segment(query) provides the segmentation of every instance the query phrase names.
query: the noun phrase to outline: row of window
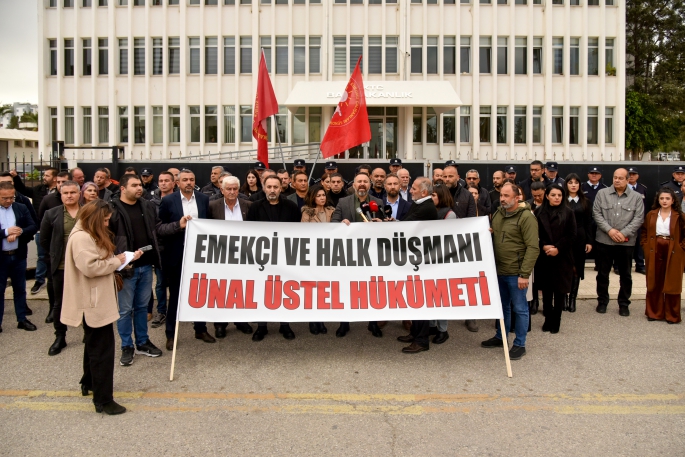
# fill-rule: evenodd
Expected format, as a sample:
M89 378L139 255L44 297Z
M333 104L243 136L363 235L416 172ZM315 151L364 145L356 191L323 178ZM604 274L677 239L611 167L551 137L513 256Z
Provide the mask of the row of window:
M398 60L399 50L397 36L368 36L365 43L364 36L349 36L349 46L347 37L333 36L333 72L338 75L352 72L360 55L367 63L366 74L397 74L399 70ZM513 62L510 62L510 41L508 37L497 37L493 51L493 36L480 36L478 44L479 74L509 74L513 63L513 73L518 75L543 74L543 38L535 36L530 44L527 37L515 37ZM425 40L420 36L411 36L410 41L410 70L412 74L439 74L440 50L442 48L442 74L471 74L472 36L461 36L457 48L457 37L443 36L440 48L440 37L430 36ZM321 37L292 37L292 49L289 36L277 36L274 43L271 36L261 36L258 45L264 52L268 70L277 74L311 74L321 74ZM596 37L588 37L586 44L587 66L581 69L581 38L572 37L568 47L569 59L568 70L564 69L564 37L552 37L552 73L559 76L567 71L570 75L599 75L600 40ZM200 37L189 37L188 42L188 74L219 75L219 37L205 37L203 44ZM235 37L223 37L221 42L223 54L221 74L252 74L253 37L241 36L237 45ZM132 43L126 38L118 38L118 75L145 75L149 70L147 65L146 38L134 38ZM181 70L181 38L169 37L165 47L164 38L151 38L152 75L163 75L165 71L164 57L167 56L166 74L179 74ZM97 38L97 75L109 75L109 38ZM94 75L93 40L85 37L82 41L82 76ZM75 76L75 40L67 37L64 41L64 76ZM615 38L606 38L604 42L604 61L606 74L615 76L614 57ZM50 75L56 76L58 72L58 44L56 39L49 39ZM532 51L532 69L528 70L528 51ZM131 44L133 60L131 70L129 62Z
M36 141L29 141L15 140L14 139L13 144L15 148L24 148L22 147L29 148L38 148L38 142Z
M205 106L203 113L200 106L189 106L187 119L182 123L181 107L169 106L166 113L168 143L177 144L181 142L181 129L183 125L188 125L189 143L221 144L252 143L252 105L229 105L220 113L217 106ZM131 114L128 107L117 107L118 135L114 140L120 144L128 144L131 140L135 144L164 144L164 108L160 106L151 107L152 129L146 122L146 107L136 106ZM484 144L506 144L510 142L508 130L508 107L497 107L493 114L491 106L480 106L478 119L477 142ZM528 144L529 125L532 144L543 143L543 107L534 107L529 114L526 106L515 106L514 111L514 129L511 133L514 144ZM292 144L303 144L321 141L321 107L299 108L291 117ZM472 143L472 114L470 106L461 106L458 114L453 110L442 115L442 143ZM82 144L110 144L109 107L98 107L96 120L91 107L82 107ZM439 117L432 108L426 108L425 116L422 107L414 107L413 112L413 139L415 143L437 144L439 137ZM599 107L588 107L585 113L587 144L599 144ZM563 144L565 120L563 107L554 106L551 113L551 125L552 143ZM568 144L580 144L580 129L581 111L579 107L571 107L566 126L569 131ZM288 109L281 106L272 127L271 120L267 125L267 132L270 139L272 128L277 128L282 143L288 143ZM64 107L64 140L66 144L75 144L74 129L74 107ZM604 117L605 123L604 142L611 145L614 141L614 107L606 107ZM57 107L50 109L51 140L59 140ZM387 107L386 116L397 116L397 108ZM219 137L220 115L223 116L223 133L220 141ZM496 138L491 138L493 121L496 126ZM93 121L97 124L97 139L93 135Z
M162 6L165 0L115 0L115 5L122 6L145 6L147 2L151 6ZM82 0L78 1L74 0L63 0L63 8L73 8L76 2L83 7L92 7L94 2L99 6L108 6L108 0ZM220 0L187 0L187 4L191 6L203 4L207 6L214 6L218 5ZM474 0L475 3L484 4L489 4L496 3L502 5L508 4L510 0ZM258 0L262 4L289 4L289 0ZM588 6L600 6L600 0L586 0ZM529 0L513 0L513 4L518 5L527 5ZM581 6L581 0L568 0L569 4L573 6ZM167 0L169 6L176 6L180 4L180 0ZM382 4L384 0L367 0L366 4ZM237 0L223 0L223 5L235 5ZM605 6L615 6L615 0L604 0ZM552 5L563 5L565 0L551 0ZM58 0L49 0L49 7L57 7ZM349 4L364 4L364 0L350 0ZM456 4L457 0L443 0L442 4ZM532 0L532 4L537 5L543 5L543 0ZM252 0L239 0L239 4L252 4ZM293 4L306 4L306 0L293 0ZM348 0L334 0L334 4L346 4ZM385 4L397 4L399 0L385 0ZM322 0L308 0L309 4L320 4ZM426 4L439 4L438 0L426 0ZM424 0L411 0L411 4L421 4ZM472 0L459 0L460 4L470 4Z

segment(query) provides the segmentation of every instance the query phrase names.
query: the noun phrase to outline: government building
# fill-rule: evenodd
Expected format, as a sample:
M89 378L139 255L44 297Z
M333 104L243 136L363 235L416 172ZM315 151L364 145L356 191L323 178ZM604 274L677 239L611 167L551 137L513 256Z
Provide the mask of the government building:
M251 127L260 56L263 51L280 108L269 126L270 147L277 146L277 131L284 149L316 149L360 55L372 137L370 142L341 153L339 159L385 160L395 157L408 160L527 161L535 159L565 161L615 161L624 159L625 77L625 0L38 0L40 45L39 130L40 150L49 150L52 139L64 141L67 146L87 148L73 151L77 158L96 158L101 153L87 147L123 146L126 159L153 160L222 153L240 159L239 151L255 150Z

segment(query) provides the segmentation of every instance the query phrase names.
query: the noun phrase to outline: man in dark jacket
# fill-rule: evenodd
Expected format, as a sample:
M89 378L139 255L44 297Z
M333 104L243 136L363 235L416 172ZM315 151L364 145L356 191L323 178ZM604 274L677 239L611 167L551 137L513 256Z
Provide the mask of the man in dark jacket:
M155 181L153 172L151 168L143 168L141 171L141 178L144 194L143 192L143 197L147 200L151 200L155 190L159 188Z
M222 166L214 166L211 170L210 178L210 182L205 185L201 190L202 193L210 197L217 195L221 196L221 190L219 184L219 178L221 174L225 172L224 167Z
M474 169L470 169L466 174L466 180L467 184L476 183L479 193L479 202L486 210L486 214L482 215L490 215L492 211L492 206L489 192L485 188L480 186L480 181L479 172Z
M519 186L523 189L526 199L531 198L531 186L533 182L542 182L546 188L550 181L543 176L543 163L538 160L534 160L530 165L530 176L526 179L520 182Z
M453 197L454 201L453 210L458 218L472 217L476 217L477 211L476 202L468 190L464 188L460 182L458 171L454 165L444 166L442 178Z
M115 253L133 252L150 245L150 250L143 252L139 259L127 265L121 272L124 279L123 288L119 291L118 296L120 318L117 322L117 327L121 340L122 354L119 365L126 366L132 365L135 353L158 358L163 353L149 340L147 325L147 309L152 289L152 273L154 265L161 265L160 252L155 229L157 222L157 215L155 205L142 198L143 189L140 177L126 173L120 180L120 198L111 200L114 210L109 223L110 230L114 233ZM134 349L132 335L135 331L136 346Z

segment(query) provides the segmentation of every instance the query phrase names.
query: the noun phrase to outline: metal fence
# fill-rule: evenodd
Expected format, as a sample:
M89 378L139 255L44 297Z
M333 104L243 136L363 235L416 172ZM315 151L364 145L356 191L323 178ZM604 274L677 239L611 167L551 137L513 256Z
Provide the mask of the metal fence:
M0 162L0 171L5 172L15 170L25 183L25 185L31 187L41 184L44 171L52 167L60 169L60 161L51 160L53 155L49 154L44 158L42 153L39 153L37 161L34 161L34 154L29 154L28 160L26 152L20 155L15 153L13 157L8 156L6 161Z

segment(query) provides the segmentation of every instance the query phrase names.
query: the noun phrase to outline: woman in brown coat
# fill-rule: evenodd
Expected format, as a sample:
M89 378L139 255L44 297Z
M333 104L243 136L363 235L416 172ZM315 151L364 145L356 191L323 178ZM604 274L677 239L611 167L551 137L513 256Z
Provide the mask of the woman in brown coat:
M83 324L85 339L83 366L84 372L80 382L82 395L86 396L91 389L96 411L111 414L122 414L127 409L113 401L113 380L115 345L113 323L119 319L118 301L114 275L115 270L125 263L125 254L113 255L114 247L108 227L112 211L108 203L99 199L82 206L77 215L77 222L69 237L65 254L63 305L61 315L62 323L76 327ZM142 252L136 250L133 259L139 258Z
M682 280L685 263L685 218L678 203L675 193L670 188L661 188L657 194L652 209L646 216L643 224L640 241L644 249L645 259L647 288L646 301L646 315L649 321L660 320L665 320L670 324L675 324L681 321L680 305L682 288Z

